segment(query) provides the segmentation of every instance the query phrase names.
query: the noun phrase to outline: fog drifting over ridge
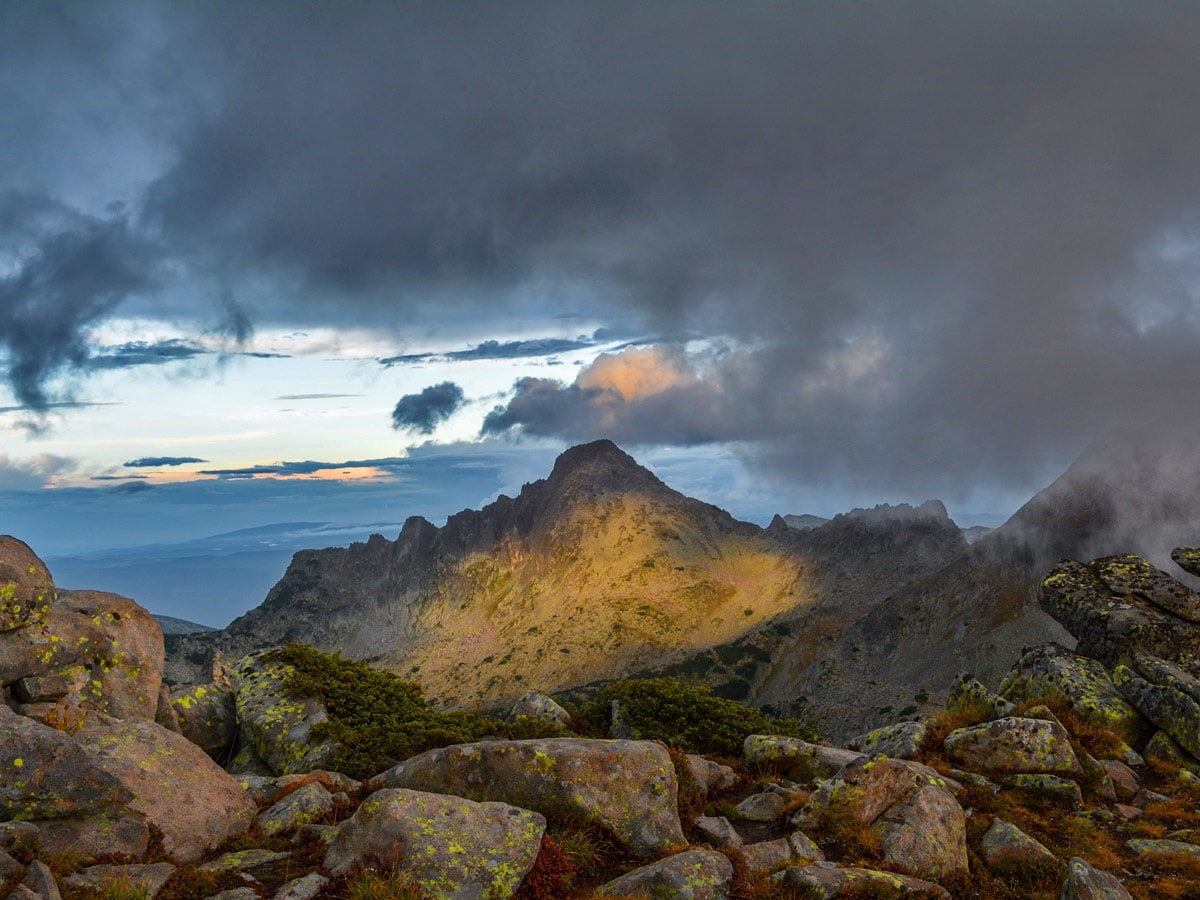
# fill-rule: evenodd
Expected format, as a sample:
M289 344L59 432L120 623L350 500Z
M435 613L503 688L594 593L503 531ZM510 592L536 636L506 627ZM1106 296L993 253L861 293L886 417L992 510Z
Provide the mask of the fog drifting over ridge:
M58 6L13 2L0 9L0 127L15 138L0 151L0 363L16 400L34 416L80 395L107 352L93 344L94 327L116 314L172 321L237 353L260 327L346 325L397 335L456 327L474 346L536 338L583 345L556 317L584 313L621 322L656 342L612 351L573 372L498 382L484 434L571 442L607 435L623 445L731 444L757 469L801 484L837 482L890 499L1038 489L1099 434L1189 419L1200 368L1200 123L1199 10L1181 4L893 5L882 7L699 4L499 6L101 4ZM416 399L379 423L433 428L458 395L447 387L437 413ZM140 365L164 357L143 352L122 357Z

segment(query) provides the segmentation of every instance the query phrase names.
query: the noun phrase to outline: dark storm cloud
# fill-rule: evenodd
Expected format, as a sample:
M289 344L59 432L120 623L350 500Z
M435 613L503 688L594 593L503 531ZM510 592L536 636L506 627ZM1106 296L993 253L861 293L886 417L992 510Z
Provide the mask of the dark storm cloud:
M283 477L312 475L320 472L356 469L377 469L388 471L403 469L411 464L407 458L393 457L376 459L333 462L308 460L304 461L287 461L276 464L267 464L236 468L201 470L199 474L216 476L226 479L244 479L265 476Z
M536 339L506 341L486 340L468 349L433 353L409 354L379 359L380 363L386 366L398 364L426 362L432 360L496 360L544 357L595 346L595 341L584 338L575 339L542 338Z
M172 339L156 343L140 342L129 342L90 356L76 364L78 368L98 370L127 368L146 365L160 365L168 363L187 360L211 352L202 348L177 339Z
M171 456L157 456L155 457L144 457L122 463L124 467L141 468L176 466L195 463L204 463L208 460L193 457Z
M130 296L150 289L154 282L155 254L149 244L135 233L126 219L119 217L105 219L87 215L48 199L10 192L0 195L0 242L4 256L0 270L0 341L4 372L18 400L35 413L46 412L54 401L45 387L46 381L58 373L87 366L92 357L83 332L101 320Z
M749 350L716 364L698 363L695 379L634 397L577 386L525 385L487 427L559 435L612 432L628 439L749 440L770 466L809 478L871 478L881 485L1020 481L1110 426L1189 415L1200 366L1200 56L1200 9L1182 3L904 4L209 5L141 8L146 32L186 76L139 82L146 123L170 109L171 162L137 208L138 222L198 277L261 289L231 331L259 319L379 324L478 321L481 332L506 319L585 311L635 321L642 333L727 335ZM117 219L85 296L108 298L68 313L64 336L13 369L13 380L38 404L45 375L86 356L79 329L131 290L118 263L138 256L129 228ZM115 28L88 31L90 58L119 43ZM58 20L81 16L75 7L53 7Z
M465 400L462 388L453 382L447 381L424 388L421 392L402 396L392 412L393 428L414 431L425 434L432 434L438 424L444 421L464 405Z

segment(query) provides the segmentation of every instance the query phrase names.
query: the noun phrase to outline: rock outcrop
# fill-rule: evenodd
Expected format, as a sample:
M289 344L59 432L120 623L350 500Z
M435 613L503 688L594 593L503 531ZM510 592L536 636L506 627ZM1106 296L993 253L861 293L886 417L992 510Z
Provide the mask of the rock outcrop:
M0 536L0 682L4 687L4 701L24 715L68 725L79 725L96 713L117 717L155 718L164 666L164 647L161 629L149 613L129 598L95 591L57 591L47 568L25 544L9 536Z
M664 746L647 741L556 739L474 743L432 750L400 763L369 782L367 787L394 787L425 791L435 790L479 801L501 801L549 815L576 817L607 829L633 853L647 857L686 843L678 816L676 770Z

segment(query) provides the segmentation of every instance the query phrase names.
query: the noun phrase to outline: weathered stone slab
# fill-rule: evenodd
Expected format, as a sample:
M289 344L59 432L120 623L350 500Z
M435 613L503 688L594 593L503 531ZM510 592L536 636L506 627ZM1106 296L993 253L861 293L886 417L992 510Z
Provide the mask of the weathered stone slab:
M795 781L807 781L832 777L848 763L865 756L861 753L807 742L800 739L769 735L749 735L743 743L743 754L747 769L771 770Z
M946 737L944 744L947 754L960 763L989 772L1006 773L1049 773L1078 776L1082 774L1082 767L1071 745L1069 735L1058 722L1020 717L1005 717L990 722L953 731Z
M267 650L245 656L235 664L230 673L230 682L235 694L237 721L241 724L242 736L255 756L269 767L275 775L300 773L326 768L339 750L336 743L328 739L318 740L313 734L314 726L328 720L328 712L318 700L297 696L284 685L293 668L272 658L272 650Z
M84 729L76 737L91 761L116 779L134 795L127 805L161 831L164 851L179 862L192 862L230 838L248 830L257 809L233 777L220 768L197 745L151 721L131 719L115 725Z
M497 802L478 803L464 798L389 787L371 794L342 826L326 852L325 867L335 875L347 874L367 862L379 863L385 870L396 869L416 881L427 893L440 900L473 900L486 897L502 900L513 895L536 860L546 825L543 815Z
M727 900L733 876L733 866L723 854L707 850L688 850L631 871L600 887L597 892L602 895L644 896L657 900Z
M1057 643L1047 643L1024 648L1021 657L1000 685L1000 693L1017 703L1056 698L1068 703L1080 718L1095 725L1119 732L1126 741L1137 742L1146 729L1146 721L1139 711L1121 695L1104 665L1098 661L1067 650Z
M516 741L498 741L456 745L426 752L401 763L367 782L368 789L402 787L420 791L443 792L480 801L500 801L548 815L579 817L605 827L636 855L651 855L685 843L677 809L677 782L669 753L661 744L645 741L554 738Z

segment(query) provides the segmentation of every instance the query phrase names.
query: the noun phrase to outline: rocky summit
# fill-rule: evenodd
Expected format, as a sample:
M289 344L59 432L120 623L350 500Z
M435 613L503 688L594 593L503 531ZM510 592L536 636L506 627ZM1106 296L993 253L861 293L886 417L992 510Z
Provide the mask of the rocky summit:
M1038 602L1078 640L1074 649L1047 642L1022 648L997 689L960 673L937 714L882 726L837 746L794 719L778 719L679 679L655 678L611 683L583 702L527 690L509 709L487 713L440 710L425 700L420 686L382 669L296 643L218 663L211 682L168 690L162 686L163 650L156 623L132 600L87 592L59 592L46 568L23 542L2 537L4 701L0 712L0 897L30 898L406 898L410 900L584 900L601 897L710 900L883 897L958 898L1183 898L1200 896L1200 681L1192 589L1136 555L1061 562L1040 582ZM1184 546L1173 555L1194 569L1200 553Z

